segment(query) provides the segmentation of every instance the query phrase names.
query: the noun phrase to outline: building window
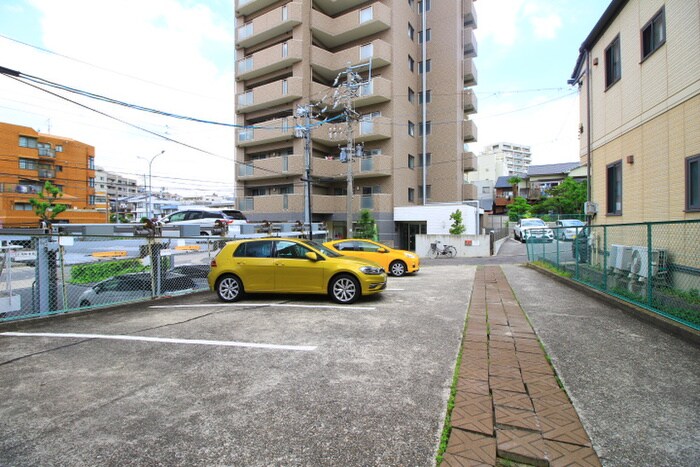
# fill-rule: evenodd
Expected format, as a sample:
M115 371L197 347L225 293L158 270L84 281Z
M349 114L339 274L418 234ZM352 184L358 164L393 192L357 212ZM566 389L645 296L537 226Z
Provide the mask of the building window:
M425 166L430 166L431 164L431 159L432 153L426 153L425 156ZM423 166L423 154L419 154L419 166Z
M408 154L408 168L410 169L414 169L415 167L415 156Z
M663 7L644 27L641 32L642 38L642 60L645 59L659 48L665 43L666 36L665 19L665 11Z
M622 215L622 164L620 160L614 163L607 166L607 208L606 210L608 215Z
M32 211L33 209L32 205L29 203L14 203L13 208L14 210L19 211Z
M359 20L360 24L370 21L373 19L373 9L370 5L370 7L364 8L360 10L360 18Z
M294 189L293 185L284 185L279 187L279 193L282 194L292 194L294 193Z
M409 86L408 91L408 100L410 103L414 103L415 97L415 93Z
M431 0L423 0L418 2L418 10L422 15L422 5L423 1L425 1L425 12L430 11L431 7Z
M414 202L415 200L415 189L413 188L408 188L408 202Z
M419 92L419 102L422 106L422 104L430 103L431 101L431 90L428 90L424 92L423 91Z
M94 156L89 156L88 159L88 170L95 170L95 163Z
M89 195L88 198L88 204L91 205L95 205L96 203L96 196L94 195Z
M373 55L373 45L374 44L371 43L363 45L360 48L360 60L368 59L372 57Z
M426 123L425 121L425 132L424 134L423 127L424 127L423 122L420 123L419 128L419 136L428 135L432 134L431 133L431 121L427 121Z
M415 40L414 39L414 35L415 31L413 27L409 22L408 25L408 36L411 41Z
M413 137L414 135L415 137L415 126L413 122L409 121L408 122L408 135Z
M700 211L700 154L686 159L686 211Z
M95 188L95 179L93 177L89 177L88 180L88 186L91 188Z
M19 161L19 169L32 170L37 170L37 161L36 161L32 159L20 158Z
M419 63L419 73L421 73L422 75L424 68L424 62L425 64L425 72L427 73L431 71L431 59L427 59L425 62L421 61Z
M425 188L425 195L426 199L430 199L431 197L431 185L427 185ZM418 188L421 195L422 197L423 190L423 186L419 186Z
M425 40L426 42L430 42L431 38L431 29L426 29L425 34ZM423 31L420 31L419 34L419 43L423 43Z
M55 152L63 152L63 146L61 145L56 145L55 148Z
M283 43L282 44L282 58L284 58L288 57L288 44L289 43L285 42Z
M605 76L606 88L609 87L621 79L621 67L620 44L620 38L618 35L605 51Z
M410 72L414 72L415 61L409 54L408 59L408 67Z
M19 147L36 148L37 148L37 139L33 137L19 136Z

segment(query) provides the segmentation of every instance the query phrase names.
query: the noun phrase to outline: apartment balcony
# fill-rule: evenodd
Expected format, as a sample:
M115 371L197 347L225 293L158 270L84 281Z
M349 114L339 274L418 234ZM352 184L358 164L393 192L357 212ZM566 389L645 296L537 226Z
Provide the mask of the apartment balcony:
M473 0L463 0L463 5L464 27L477 28L477 19L476 10L474 6Z
M239 207L243 212L252 211L263 213L282 213L286 212L299 213L303 213L304 209L304 197L303 193L282 194L278 194L274 193L263 196L247 196L240 202Z
M353 215L359 212L363 209L379 212L389 212L393 211L392 198L391 194L381 193L365 195L357 193L353 196L352 205ZM312 211L316 214L347 213L347 195L312 195Z
M236 0L236 13L240 15L244 15L246 16L256 12L276 3L279 0Z
M238 60L236 64L236 78L238 81L256 78L272 72L287 68L302 60L302 41L298 40L290 40L283 43L274 45L270 47Z
M341 71L344 71L349 65L354 66L371 62L372 69L377 69L391 64L391 45L384 41L379 40L375 40L370 43L352 47L333 53L319 47L313 46L311 52L311 63L313 71L330 81L335 79Z
M254 160L238 163L238 181L254 181L291 176L302 176L304 172L304 157L301 153L297 155L287 155Z
M327 15L331 16L335 16L343 12L354 8L364 3L370 3L370 0L313 0L313 5Z
M462 154L463 167L463 171L466 172L474 171L478 169L477 156L472 152L466 152Z
M269 121L262 124L257 124L247 128L241 128L237 130L237 147L248 147L265 144L289 140L294 137L294 121L290 118L284 118Z
M465 58L462 63L463 63L463 70L464 86L473 86L477 85L477 70L473 60L470 58Z
M462 92L463 98L463 109L466 114L476 113L477 109L477 96L473 91L469 90L465 90Z
M464 120L462 125L463 139L464 142L473 142L477 141L477 128L475 123L471 120Z
M41 157L55 158L55 153L54 149L42 147L38 148L38 155Z
M478 199L478 190L475 184L464 183L463 185L462 196L462 200L474 200Z
M330 49L336 48L348 43L360 40L390 28L391 24L391 8L378 2L364 8L352 11L336 17L331 17L317 10L312 10L311 25L312 36L326 47Z
M469 28L465 28L463 31L463 52L465 57L476 57L477 53L477 42L474 33L473 29Z
M378 117L371 120L357 122L353 127L353 137L356 143L368 142L389 139L392 135L392 126L391 119L384 117ZM311 137L313 141L329 146L337 146L346 144L346 137L344 133L345 123L344 122L333 125L323 125L311 130Z
M390 176L392 172L392 158L388 155L376 155L366 157L362 159L354 159L352 163L353 178L358 179ZM337 181L346 179L348 167L338 159L329 160L314 158L312 165L312 175L326 181Z
M288 32L298 25L302 23L302 7L301 3L292 2L268 12L237 28L236 41L237 48L244 48L253 46Z
M56 173L55 169L39 169L37 170L39 179L52 179L56 177Z
M390 80L380 77L375 77L367 83L361 86L359 89L357 98L353 99L353 104L356 109L366 106L390 101L392 93L392 84ZM313 83L312 90L312 95L320 99L321 96L333 96L334 88L317 83Z
M302 94L303 86L301 77L293 77L280 80L257 87L237 95L237 112L242 114L291 102L302 98Z

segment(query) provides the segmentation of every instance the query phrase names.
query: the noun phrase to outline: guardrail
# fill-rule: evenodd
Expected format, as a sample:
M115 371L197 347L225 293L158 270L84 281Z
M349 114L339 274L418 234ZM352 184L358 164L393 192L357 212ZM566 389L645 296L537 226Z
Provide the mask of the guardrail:
M547 263L572 279L699 331L700 328L700 221L676 221L629 224L587 226L576 231L575 237L569 241L557 240L551 242L527 243L528 260ZM560 228L552 227L556 239L560 237Z

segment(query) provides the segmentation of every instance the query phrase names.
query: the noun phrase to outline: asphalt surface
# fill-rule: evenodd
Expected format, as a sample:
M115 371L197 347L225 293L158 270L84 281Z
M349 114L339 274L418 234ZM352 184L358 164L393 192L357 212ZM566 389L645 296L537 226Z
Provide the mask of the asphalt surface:
M543 344L604 466L700 466L700 348L521 264L526 261L524 245L508 239L494 258L424 260L422 270L414 276L390 279L388 291L348 307L336 307L323 297L261 296L231 307L217 301L213 293L204 293L68 317L0 326L0 465L434 465L477 264L499 264ZM52 333L48 336L10 335L6 332ZM150 340L105 339L126 335Z

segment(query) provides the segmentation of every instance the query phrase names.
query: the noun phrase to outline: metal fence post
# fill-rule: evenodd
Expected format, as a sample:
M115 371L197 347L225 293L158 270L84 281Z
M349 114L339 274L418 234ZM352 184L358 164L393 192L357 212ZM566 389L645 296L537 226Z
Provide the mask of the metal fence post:
M647 303L651 308L653 301L652 293L653 289L653 272L652 268L653 260L653 255L652 227L652 223L647 223L647 288Z
M603 290L608 290L608 276L607 278L608 271L607 262L608 258L607 249L607 225L604 225L603 228Z

